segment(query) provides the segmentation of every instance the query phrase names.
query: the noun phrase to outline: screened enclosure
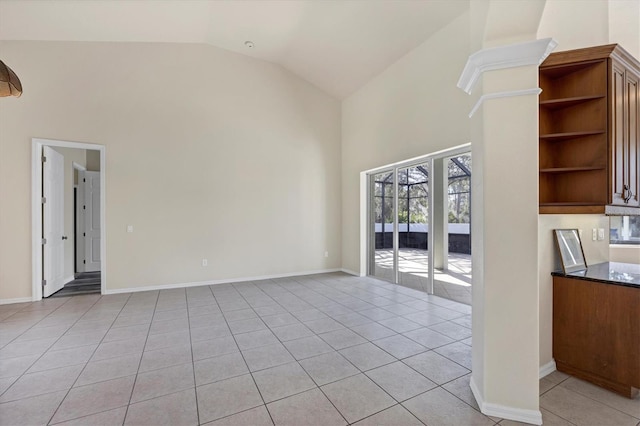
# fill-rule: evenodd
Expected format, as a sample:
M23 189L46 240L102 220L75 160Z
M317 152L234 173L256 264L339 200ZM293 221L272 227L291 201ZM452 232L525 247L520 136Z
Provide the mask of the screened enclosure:
M428 249L428 222L429 173L424 165L399 170L398 175L398 212L399 248L409 248ZM461 155L450 159L448 163L448 210L449 236L449 252L471 254L471 240L470 227L471 211L470 207L471 195L471 155ZM393 248L394 200L393 196L394 186L394 171L375 175L374 187L375 245L376 249Z
M471 154L465 153L451 157L427 158L422 162L414 162L369 174L369 274L397 284L450 298L465 303L471 303L471 232L470 228L471 212Z

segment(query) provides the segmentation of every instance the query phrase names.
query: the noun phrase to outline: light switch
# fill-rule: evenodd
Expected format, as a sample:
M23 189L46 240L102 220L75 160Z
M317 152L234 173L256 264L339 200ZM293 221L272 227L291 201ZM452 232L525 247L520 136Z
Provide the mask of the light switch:
M598 240L604 240L605 236L605 230L603 228L599 228L598 231Z
M127 231L128 233L132 233L133 231L133 225L127 225Z
M597 239L597 230L598 229L594 228L592 230L592 241L596 241Z

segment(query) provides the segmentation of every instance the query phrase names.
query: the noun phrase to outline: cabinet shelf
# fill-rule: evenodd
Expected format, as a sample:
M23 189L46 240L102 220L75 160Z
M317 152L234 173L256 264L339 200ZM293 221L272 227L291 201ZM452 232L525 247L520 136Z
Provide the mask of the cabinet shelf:
M604 130L597 130L593 131L588 131L566 132L560 133L540 134L539 137L540 139L555 140L560 140L569 139L586 136L596 135L600 134L604 134L607 132Z
M558 203L541 203L539 207L539 213L542 214L605 214L605 207L601 203L581 204L574 205Z
M595 95L591 96L580 96L563 98L540 101L539 105L544 107L548 109L558 109L568 107L582 103L594 100L600 99L604 99L607 95Z
M559 173L576 172L591 171L604 170L607 168L604 166L588 166L584 167L573 167L551 168L545 168L538 171L541 173Z
M566 207L573 206L590 206L595 204L597 203L589 202L546 202L544 203L539 203L540 208L541 207L555 207L568 206Z
M551 53L539 68L539 83L542 93L539 99L539 146L538 166L539 170L539 213L544 214L599 214L614 212L635 210L634 214L640 214L640 166L635 153L640 152L640 138L636 131L640 126L640 117L637 113L640 109L640 62L616 44Z

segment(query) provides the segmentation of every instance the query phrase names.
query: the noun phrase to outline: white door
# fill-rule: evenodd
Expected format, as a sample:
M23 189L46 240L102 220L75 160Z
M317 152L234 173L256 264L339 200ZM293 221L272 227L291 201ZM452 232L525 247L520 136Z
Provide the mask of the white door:
M85 243L85 257L84 268L85 272L101 271L100 234L100 172L94 172L86 171L82 173L83 177L84 191L84 203Z
M44 199L43 210L43 235L45 240L43 252L43 276L44 280L43 291L43 296L47 297L64 287L64 243L63 239L64 231L64 156L50 148L45 146L42 151L45 159L43 163L43 195Z

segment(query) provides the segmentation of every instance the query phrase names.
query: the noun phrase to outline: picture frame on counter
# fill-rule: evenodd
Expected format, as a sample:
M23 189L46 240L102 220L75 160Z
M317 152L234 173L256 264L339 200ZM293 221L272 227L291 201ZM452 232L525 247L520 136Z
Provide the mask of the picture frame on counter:
M581 241L580 234L578 229L554 229L554 237L556 248L560 258L564 274L568 273L586 270L587 266Z

